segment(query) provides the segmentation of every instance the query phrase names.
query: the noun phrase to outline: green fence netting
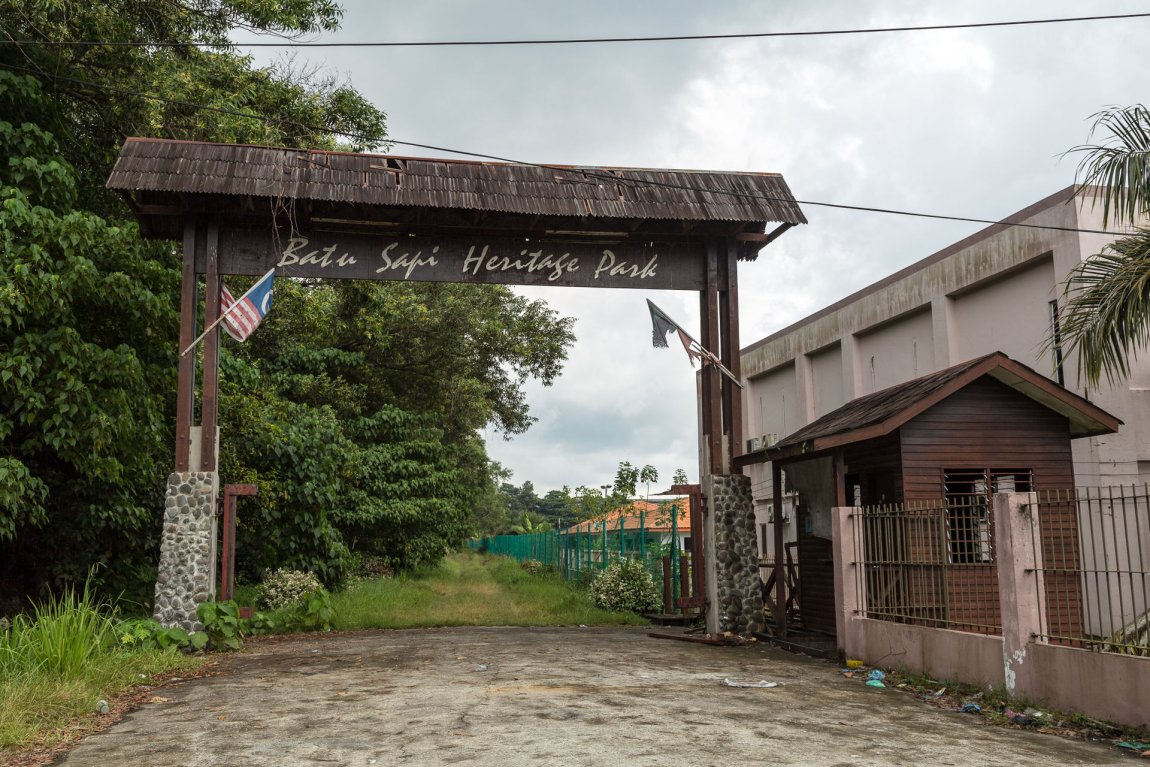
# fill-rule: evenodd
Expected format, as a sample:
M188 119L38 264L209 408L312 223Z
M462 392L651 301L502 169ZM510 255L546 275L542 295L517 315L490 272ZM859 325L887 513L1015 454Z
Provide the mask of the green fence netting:
M690 562L686 554L689 530L675 525L656 527L620 524L613 520L607 524L591 522L570 529L529 534L490 536L469 541L471 550L492 555L509 557L521 562L533 559L554 570L570 580L588 580L614 560L624 557L641 561L658 584L665 584L664 561L666 557L673 600L680 597L681 569Z

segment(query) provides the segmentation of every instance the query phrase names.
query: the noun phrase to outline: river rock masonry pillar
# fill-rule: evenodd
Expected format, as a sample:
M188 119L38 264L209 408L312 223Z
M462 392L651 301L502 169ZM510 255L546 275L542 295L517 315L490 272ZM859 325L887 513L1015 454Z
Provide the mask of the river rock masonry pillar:
M214 599L214 556L216 525L217 474L213 472L176 472L168 477L159 566L156 585L154 618L165 627L180 627L190 631L203 629L196 615L196 605Z
M703 490L707 506L706 534L707 584L709 593L708 630L748 636L763 629L763 608L752 498L749 476L739 475L712 475L704 478Z

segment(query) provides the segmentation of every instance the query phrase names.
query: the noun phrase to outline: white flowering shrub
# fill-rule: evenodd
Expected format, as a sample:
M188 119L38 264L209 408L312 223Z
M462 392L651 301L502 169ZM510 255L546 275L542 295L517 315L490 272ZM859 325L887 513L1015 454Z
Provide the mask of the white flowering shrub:
M649 572L641 561L632 559L620 559L612 562L592 581L591 589L596 605L604 609L640 613L652 612L659 609L661 600L660 590Z
M261 600L268 609L274 610L302 602L307 595L320 589L322 585L317 577L313 573L284 569L278 569L266 572L262 585L262 595Z

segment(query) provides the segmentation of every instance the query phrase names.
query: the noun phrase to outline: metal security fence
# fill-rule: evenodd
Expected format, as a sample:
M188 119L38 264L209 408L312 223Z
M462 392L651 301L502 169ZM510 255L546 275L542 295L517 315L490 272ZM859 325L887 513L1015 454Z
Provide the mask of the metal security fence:
M1043 600L1039 638L1049 642L1094 650L1150 657L1150 488L1144 485L1082 489L1041 494L1038 498L1037 525L1030 525L1035 548L1041 550L1036 570L1044 586L1039 592Z
M652 513L616 514L605 519L587 521L566 529L530 534L490 536L472 540L468 543L472 550L499 556L508 556L520 562L534 560L552 568L570 580L588 580L616 559L625 558L641 561L657 583L663 584L665 601L670 609L679 598L690 592L691 558L689 553L690 533L686 512L680 510L678 514Z
M861 577L856 579L857 603L866 618L988 634L1001 634L1001 620L992 505L988 497L959 497L933 503L858 507L850 515L854 528L854 562L861 567Z

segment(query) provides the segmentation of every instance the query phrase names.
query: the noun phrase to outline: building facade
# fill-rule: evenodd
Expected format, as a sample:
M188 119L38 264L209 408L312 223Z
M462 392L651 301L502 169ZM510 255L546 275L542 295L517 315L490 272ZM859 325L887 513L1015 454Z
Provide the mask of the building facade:
M1075 486L1104 486L1150 481L1150 359L1134 360L1131 378L1114 387L1105 383L1090 391L1079 382L1076 360L1057 349L1044 349L1062 298L1062 282L1074 267L1112 242L1113 236L1080 231L1103 229L1100 209L1089 192L1075 196L1076 186L1052 195L1005 219L1007 223L1039 225L1058 229L994 225L905 268L741 350L742 373L747 381L743 404L744 430L750 450L781 440L825 414L854 399L999 350L1038 371L1123 420L1119 433L1076 440L1073 449ZM769 554L770 510L775 491L769 462L749 466L761 547ZM785 538L796 539L793 496L784 480Z

